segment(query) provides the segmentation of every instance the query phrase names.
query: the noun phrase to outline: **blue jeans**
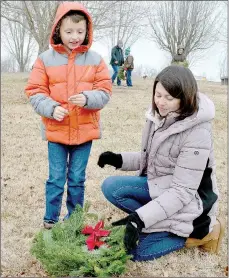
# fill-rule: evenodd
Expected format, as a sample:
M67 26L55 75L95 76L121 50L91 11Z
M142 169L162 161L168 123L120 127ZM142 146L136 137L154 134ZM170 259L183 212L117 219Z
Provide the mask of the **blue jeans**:
M132 70L130 69L129 68L126 72L126 82L127 86L132 86L132 78L131 80Z
M119 87L121 85L121 81L119 77L116 76L118 75L119 67L120 66L112 64L111 66L112 66L114 72L112 76L112 83L114 83L114 81L116 78L117 77L117 84Z
M84 192L85 172L88 161L92 143L92 141L90 141L80 145L73 145L73 146L50 142L48 142L48 149L49 171L49 177L46 183L46 210L44 218L44 222L51 222L53 223L58 222L61 209L62 199L64 191L64 186L67 179L67 198L66 203L68 211L68 217L73 212L77 204L83 207L84 199Z
M150 198L149 191L147 181L147 177L131 176L111 176L104 181L102 185L102 191L105 197L114 205L124 211L128 213L132 213L137 209L143 206L147 203L153 199ZM186 238L180 237L176 235L169 232L156 232L152 233L141 233L140 235L138 244L136 248L130 251L133 256L132 260L137 261L142 261L151 260L162 256L170 253L176 250L183 248L185 244Z

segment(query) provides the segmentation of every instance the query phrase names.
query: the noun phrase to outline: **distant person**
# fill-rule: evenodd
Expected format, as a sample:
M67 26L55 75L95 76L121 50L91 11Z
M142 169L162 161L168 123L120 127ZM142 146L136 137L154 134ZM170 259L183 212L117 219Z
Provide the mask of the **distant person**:
M183 50L185 50L183 46L182 48L181 44L179 47L178 45L177 54L175 54L172 60L171 64L175 64L180 65L186 67L188 67L188 63L186 59L185 51Z
M137 175L126 176L124 175L107 177L102 185L102 191L104 195L112 204L128 214L128 216L111 224L125 226L124 244L129 253L133 255L133 260L138 261L152 260L170 253L181 248L198 246L203 250L214 253L218 253L224 232L225 221L218 218L217 210L219 193L216 178L216 164L214 156L214 148L212 132L212 124L215 114L215 106L208 96L199 92L196 81L191 71L183 66L171 65L162 70L156 77L153 86L152 103L146 113L146 121L142 136L142 144L139 151L116 153L108 151L103 153L99 156L98 165L103 168L107 164L123 171L137 171Z
M126 58L124 64L124 69L126 72L126 83L128 87L132 87L133 86L132 83L132 72L134 68L134 59L132 55L130 53L131 51L129 46L125 51L125 54Z
M85 173L90 153L93 140L101 138L100 121L100 110L107 104L110 98L112 86L108 68L100 55L90 49L93 40L92 17L82 4L75 2L64 2L59 5L53 25L50 38L50 43L53 48L41 53L35 62L26 87L25 92L28 97L31 104L35 110L42 118L42 135L43 139L48 141L49 178L47 179L45 192L46 196L46 209L43 221L44 228L51 229L59 220L65 184L67 180L67 197L66 204L68 212L64 219L68 219L77 205L83 206L84 201L85 181Z
M123 42L120 40L119 39L116 46L112 48L111 55L111 59L110 63L112 67L114 72L112 76L112 84L113 84L117 76L117 85L120 86L121 84L121 80L118 75L119 69L119 67L123 65L124 63L124 59L122 47L123 47Z

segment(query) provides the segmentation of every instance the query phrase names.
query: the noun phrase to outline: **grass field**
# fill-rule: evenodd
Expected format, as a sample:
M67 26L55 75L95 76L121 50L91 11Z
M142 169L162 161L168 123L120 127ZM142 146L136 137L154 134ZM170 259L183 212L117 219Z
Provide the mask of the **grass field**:
M2 236L1 249L2 277L36 277L47 276L38 261L30 255L29 250L35 233L41 229L44 210L44 184L48 174L47 147L47 142L42 141L40 135L40 118L33 110L24 94L24 88L28 74L2 74L2 100L1 104L2 118L2 128L1 132L2 142L1 152L2 166L1 182L2 190L1 222ZM130 89L126 87L113 87L113 96L110 102L101 112L103 127L103 136L101 140L94 141L87 171L85 199L92 203L91 208L98 213L112 218L111 221L118 219L126 215L106 201L101 192L100 187L103 180L110 175L129 175L108 166L102 169L97 166L98 157L101 152L109 150L114 152L127 151L138 151L140 146L142 128L145 121L145 112L151 101L153 80L133 79L134 87ZM136 263L130 262L126 276L133 277L225 277L224 269L227 265L227 235L225 235L219 255L212 255L208 253L201 253L197 248L191 249L183 249L156 260L142 263ZM214 142L217 167L217 179L220 192L220 198L219 213L227 220L227 88L217 83L203 81L198 83L200 91L205 93L214 101L216 108L216 117L214 123ZM62 217L66 214L65 195L63 201Z

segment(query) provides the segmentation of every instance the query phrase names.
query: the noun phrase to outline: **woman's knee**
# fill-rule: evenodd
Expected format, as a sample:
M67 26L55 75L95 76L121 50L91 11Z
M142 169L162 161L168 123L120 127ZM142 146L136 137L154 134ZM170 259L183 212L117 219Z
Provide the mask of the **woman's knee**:
M115 186L115 182L116 184L115 179L116 177L111 176L107 178L106 178L102 184L101 188L104 195L108 200L109 198L112 194L114 190Z
M182 237L176 236L168 232L155 232L157 233L153 233L146 235L140 235L138 246L137 248L132 251L131 255L133 256L132 260L135 261L146 261L156 259L162 256L164 256L172 252L182 249L184 246L186 240L187 239Z

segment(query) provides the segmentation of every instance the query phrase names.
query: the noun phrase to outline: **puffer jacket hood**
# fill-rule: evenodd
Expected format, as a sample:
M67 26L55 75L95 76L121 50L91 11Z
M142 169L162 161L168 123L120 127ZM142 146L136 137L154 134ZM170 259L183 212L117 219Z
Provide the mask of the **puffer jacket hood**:
M213 102L205 95L199 92L198 95L199 104L199 108L197 112L181 121L174 123L174 127L175 125L179 128L179 132L181 132L191 128L196 125L205 122L213 120L215 116L215 107ZM178 114L174 112L169 113L167 117L165 118L160 117L157 113L155 114L156 111L153 111L152 108L148 108L150 109L146 112L146 118L151 121L155 123L157 126L160 123L165 121L164 119L170 118L178 116Z
M213 101L211 100L205 95L201 93L199 93L199 109L197 113L196 118L197 118L199 122L204 122L209 121L214 119L215 115L215 107Z
M201 93L198 93L198 101L199 107L197 112L196 112L192 115L186 118L182 121L179 121L176 123L179 127L179 132L187 130L193 127L202 123L211 121L214 119L215 115L215 107L213 102L205 95Z
M65 47L61 44L54 44L53 37L55 29L58 23L65 14L72 10L76 11L80 11L84 13L86 16L88 20L88 31L87 29L88 35L88 44L86 45L82 45L77 48L77 52L86 52L91 47L93 39L93 25L91 16L87 10L82 4L75 2L64 2L59 5L59 6L57 10L52 29L50 37L50 45L51 45L53 49L60 53L65 53L66 51Z

